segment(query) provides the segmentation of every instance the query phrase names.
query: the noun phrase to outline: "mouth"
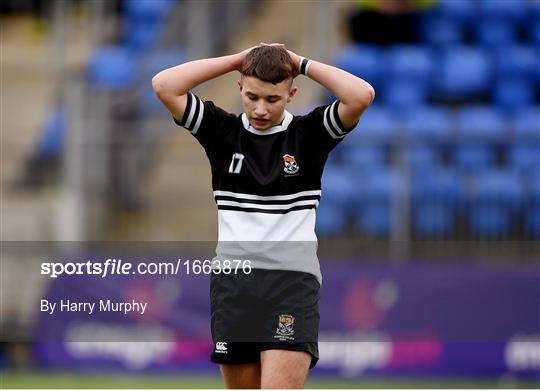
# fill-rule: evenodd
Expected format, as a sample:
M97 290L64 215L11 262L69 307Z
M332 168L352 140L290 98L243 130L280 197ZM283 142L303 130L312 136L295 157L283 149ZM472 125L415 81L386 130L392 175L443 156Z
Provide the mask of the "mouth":
M263 118L259 118L253 117L252 119L255 124L258 125L263 125L267 124L269 120Z

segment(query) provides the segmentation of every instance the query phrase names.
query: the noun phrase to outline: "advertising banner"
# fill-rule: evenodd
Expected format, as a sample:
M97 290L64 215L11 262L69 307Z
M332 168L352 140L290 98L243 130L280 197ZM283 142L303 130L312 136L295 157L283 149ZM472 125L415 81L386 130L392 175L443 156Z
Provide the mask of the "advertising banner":
M463 262L439 264L418 261L406 264L351 259L346 261L321 260L322 283L320 303L319 360L315 372L354 377L366 374L385 374L481 375L496 376L511 373L517 376L540 376L540 269L535 265L473 265ZM64 256L61 267L49 262L39 263L41 277L47 279L49 287L36 305L37 318L34 341L36 363L45 368L145 371L205 370L212 367L208 357L213 347L210 331L210 277L216 270L212 256L180 257L169 255L92 255L69 263ZM250 273L249 264L226 264L228 273ZM169 265L169 273L158 269Z

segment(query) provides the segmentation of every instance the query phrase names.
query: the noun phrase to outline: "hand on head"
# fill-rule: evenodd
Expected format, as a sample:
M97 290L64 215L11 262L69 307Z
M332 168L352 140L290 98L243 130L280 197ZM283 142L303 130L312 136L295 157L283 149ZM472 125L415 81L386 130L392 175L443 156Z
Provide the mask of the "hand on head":
M281 43L271 43L269 44L264 42L260 42L260 44L249 48L237 53L236 58L236 62L235 69L240 71L241 66L244 59L249 52L254 49L258 47L265 46L273 46L286 49L290 55L296 68L298 68L301 60L300 56L290 50L287 50L285 44Z
M299 64L301 60L301 57L297 55L297 54L286 48L286 45L282 43L273 43L269 44L262 42L261 41L259 46L274 46L278 47L285 48L291 57L293 61L293 62L298 69L299 65Z

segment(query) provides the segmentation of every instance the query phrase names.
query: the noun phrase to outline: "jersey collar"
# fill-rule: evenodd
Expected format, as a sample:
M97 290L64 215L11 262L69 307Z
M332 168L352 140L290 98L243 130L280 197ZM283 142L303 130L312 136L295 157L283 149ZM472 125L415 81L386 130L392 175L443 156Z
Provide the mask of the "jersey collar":
M266 130L262 131L258 130L254 128L250 125L246 115L244 112L241 117L244 128L248 131L255 134L260 135L268 135L280 132L286 130L293 118L292 114L285 110L285 116L281 124L272 127Z

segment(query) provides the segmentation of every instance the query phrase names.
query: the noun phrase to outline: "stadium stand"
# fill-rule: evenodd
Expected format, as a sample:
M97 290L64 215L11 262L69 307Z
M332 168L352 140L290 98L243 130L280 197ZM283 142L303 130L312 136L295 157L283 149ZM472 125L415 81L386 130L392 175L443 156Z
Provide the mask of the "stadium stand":
M536 238L540 237L540 175L537 169L533 176L530 177L529 188L529 197L527 203L527 210L525 214L525 229L528 235Z
M400 215L392 211L395 192L404 191L403 182L394 178L410 178L410 226L413 237L455 237L459 229L459 237L491 240L497 238L540 238L540 182L537 177L540 163L540 1L485 0L472 2L467 0L441 0L421 13L420 43L379 46L359 40L342 49L336 57L335 64L364 78L375 86L377 93L375 105L369 109L339 151L340 160L334 162L330 172L338 172L339 168L354 167L359 177L358 184L349 184L357 198L356 207L347 213L356 221L358 232L388 236ZM338 224L345 230L350 228L344 224Z
M357 183L356 187L354 204L355 208L353 213L357 224L361 231L369 235L378 236L388 236L392 228L393 215L392 198L399 189L399 179L394 172L381 168L366 172L361 178L362 180Z
M435 166L433 169L423 170L422 175L414 176L412 189L412 225L415 233L421 236L430 237L442 237L450 235L455 228L456 216L463 191L462 185L462 181L455 170L441 168Z
M464 37L464 31L461 26L457 21L451 19L440 17L430 17L432 18L427 18L422 21L421 32L422 41L433 47L447 47L454 46L463 41Z
M410 228L413 236L451 236L453 230L460 229L458 222L465 221L469 231L488 239L493 236L461 206L477 204L482 195L477 182L492 184L484 178L504 172L507 183L521 190L516 192L521 207L512 211L516 217L507 221L523 225L523 235L540 237L535 218L534 176L540 168L540 2L524 0L438 0L428 8L418 10L421 22L419 41L379 46L371 42L356 42L343 47L334 58L336 65L369 81L377 91L375 102L366 112L355 129L336 150L329 160L324 179L325 185L317 225L322 236L354 232L388 236L403 214L393 212L396 192L410 192L407 200L411 215ZM91 53L85 72L88 88L109 94L130 97L127 114L110 125L117 136L144 146L136 154L152 156L153 145L134 126L139 118L169 118L146 81L157 72L192 56L187 47L178 44L178 36L173 39L175 45L166 45L171 16L183 2L170 0L120 2L116 41L99 46ZM51 124L44 126L34 156L60 154L63 144L61 128L55 116L65 108L58 106L52 114ZM452 195L452 203L438 196L445 191ZM352 172L359 184L343 178ZM118 132L123 126L134 127L130 132ZM137 173L134 184L141 185L141 178ZM500 223L497 232L508 232ZM121 117L121 110L110 115Z
M506 170L494 170L492 171L484 172L477 175L472 182L473 185L468 200L470 209L468 214L470 227L473 235L483 237L503 237L510 234L516 214L523 207L524 197L522 183L519 177Z

